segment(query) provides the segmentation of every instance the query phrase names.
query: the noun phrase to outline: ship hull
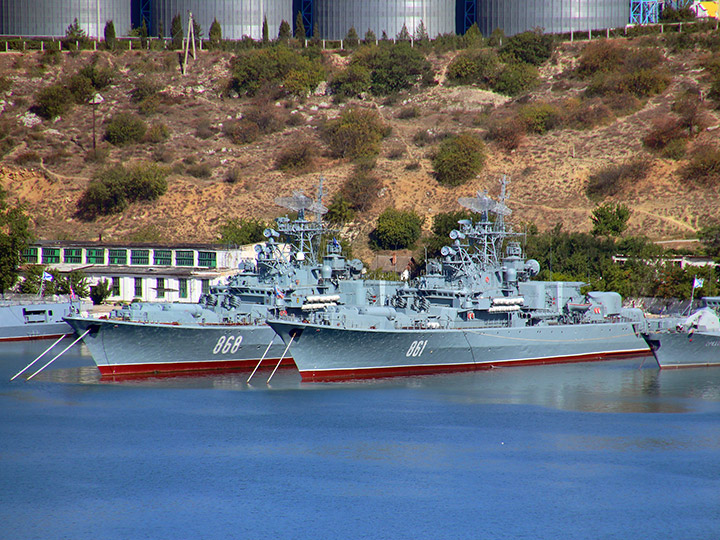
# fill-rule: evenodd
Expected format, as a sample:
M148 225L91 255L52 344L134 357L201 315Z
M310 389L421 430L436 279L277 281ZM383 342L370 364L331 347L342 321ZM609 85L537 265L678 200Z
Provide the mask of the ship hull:
M320 381L410 375L487 369L507 366L591 361L649 355L650 351L641 337L635 333L631 323L611 323L595 325L565 325L538 327L463 329L389 330L336 328L322 325L298 324L282 321L269 321L271 325L287 344L294 335L291 350L296 364L304 381Z
M692 333L678 332L661 332L645 334L644 337L657 361L660 368L669 369L697 367L720 366L720 332L698 332Z
M73 329L63 320L63 316L70 315L72 304L68 302L52 302L46 303L37 302L33 303L16 303L0 306L0 342L22 341L57 338L68 335L72 335Z
M275 366L280 360L286 347L267 325L198 325L163 323L150 323L71 317L66 319L79 335L91 330L83 339L103 377L222 370L254 369L275 337L263 361L263 366ZM281 364L294 367L292 359L287 353Z

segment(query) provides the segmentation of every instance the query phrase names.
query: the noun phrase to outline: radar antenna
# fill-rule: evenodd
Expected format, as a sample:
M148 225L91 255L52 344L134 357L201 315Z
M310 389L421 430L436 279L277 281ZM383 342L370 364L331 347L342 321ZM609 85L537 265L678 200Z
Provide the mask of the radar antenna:
M294 191L292 196L286 197L277 197L274 202L280 206L298 212L298 219L292 222L285 218L278 218L278 230L287 237L294 239L295 253L302 258L307 254L312 262L317 260L317 252L321 235L328 232L322 221L322 216L329 211L322 203L322 198L325 193L323 186L323 178L320 178L317 194L317 200L313 201L310 197L306 196L302 190ZM305 215L306 211L315 214L315 222L306 220Z

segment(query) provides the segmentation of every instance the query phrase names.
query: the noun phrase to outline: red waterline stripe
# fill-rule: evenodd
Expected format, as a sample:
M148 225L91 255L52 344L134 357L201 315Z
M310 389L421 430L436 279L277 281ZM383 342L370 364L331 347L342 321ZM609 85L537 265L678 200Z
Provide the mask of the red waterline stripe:
M97 367L102 376L131 375L149 375L167 373L195 372L233 370L254 369L258 363L260 359L224 361L189 362L134 364L102 365ZM279 358L270 359L265 358L261 367L276 366ZM280 367L295 367L292 357L283 359Z
M62 337L70 337L74 335L71 331L70 333L66 333L47 335L26 336L20 337L0 338L0 342L28 341L36 340L49 339L56 339Z
M303 382L315 382L377 378L469 371L477 371L506 366L541 365L548 364L573 363L630 358L650 355L648 350L640 350L636 351L627 351L602 353L533 359L511 360L480 363L423 365L401 366L393 366L363 369L352 368L317 371L309 370L300 372Z

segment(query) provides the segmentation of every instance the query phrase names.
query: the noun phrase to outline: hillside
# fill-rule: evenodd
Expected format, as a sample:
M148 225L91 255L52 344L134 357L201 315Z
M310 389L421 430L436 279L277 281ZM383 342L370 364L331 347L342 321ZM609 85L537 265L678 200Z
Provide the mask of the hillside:
M534 222L541 231L560 223L566 231L589 231L591 213L597 203L585 195L589 176L611 165L619 165L642 156L648 173L643 179L623 183L618 191L605 199L627 204L632 209L629 234L644 234L656 240L687 238L720 215L720 200L714 186L684 180L681 170L687 159L673 160L648 151L642 143L657 117L669 114L672 104L690 88L706 95L710 81L702 63L709 53L696 49L674 51L655 40L672 80L663 92L643 101L631 114L615 114L591 129L555 128L543 134L529 132L515 149L507 150L495 142L487 141L488 161L478 177L457 188L442 187L434 177L430 160L436 144L418 146L413 140L419 132L430 129L434 133L472 131L484 137L493 111L538 101L566 103L581 95L588 83L572 74L585 43L562 44L540 68L541 84L530 93L514 99L476 87L454 85L445 79L446 68L457 52L430 53L438 84L389 98L371 96L337 105L329 95L315 95L302 100L229 97L226 89L230 74L230 53L201 52L184 77L180 72L177 52L65 53L57 63L48 63L42 52L0 53L0 71L7 89L0 97L0 143L5 153L0 164L0 179L11 200L22 202L32 217L37 237L48 239L98 239L117 241L212 241L218 238L217 227L230 217L271 219L285 212L272 203L275 197L301 189L313 196L320 176L326 178L327 204L353 170L352 163L331 156L319 133L324 120L337 116L342 108L358 105L376 109L393 131L385 138L374 171L383 182L376 203L349 228L356 239L355 250L367 256L364 239L383 208L413 209L423 216L459 209L457 199L485 189L496 195L500 175L510 176L510 203L513 223ZM151 160L171 168L167 193L152 203L135 203L122 213L86 222L75 217L77 201L95 173L106 164ZM53 121L41 120L28 112L39 89L70 76L93 59L116 73L112 84L101 92L105 102L97 107L97 142L106 156L102 164L86 158L92 145L92 106L80 105ZM115 112L139 110L131 96L139 81L151 81L161 89L154 107L143 116L149 126L164 123L170 135L166 141L115 147L102 140L105 123ZM282 129L247 144L233 144L222 131L223 124L257 106L278 111L286 120ZM306 172L291 174L274 169L277 154L302 140L320 149L312 169ZM702 130L689 142L688 150L717 141L720 116L716 103L708 100L701 103ZM348 62L344 55L323 51L327 67ZM226 181L232 169L238 181Z

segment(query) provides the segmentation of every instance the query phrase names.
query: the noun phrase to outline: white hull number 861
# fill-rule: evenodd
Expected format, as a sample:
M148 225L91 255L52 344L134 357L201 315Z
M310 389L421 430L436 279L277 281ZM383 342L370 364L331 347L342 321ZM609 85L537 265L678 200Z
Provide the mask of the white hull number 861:
M232 336L221 336L218 340L213 350L213 354L219 354L236 353L239 347L242 342L242 335Z
M429 340L418 340L412 342L407 352L406 353L406 357L416 357L420 356L423 352Z

